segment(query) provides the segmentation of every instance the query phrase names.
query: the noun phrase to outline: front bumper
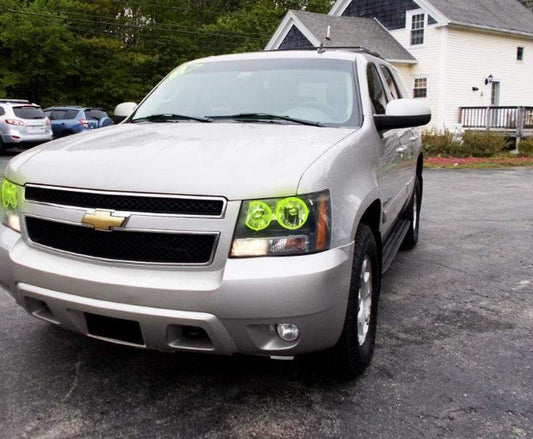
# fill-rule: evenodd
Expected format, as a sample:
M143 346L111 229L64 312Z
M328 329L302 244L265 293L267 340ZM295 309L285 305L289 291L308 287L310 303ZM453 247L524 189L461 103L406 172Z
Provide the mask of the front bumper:
M80 333L114 342L164 351L178 350L230 354L239 353L255 355L288 356L327 349L335 345L342 331L348 298L353 244L318 254L294 257L243 259L228 259L223 267L212 271L177 268L122 266L103 262L85 260L48 252L28 245L19 235L6 227L0 225L0 283L16 302L34 316ZM86 313L137 322L142 333L142 343L132 343L92 333L87 324ZM285 342L275 333L276 323L293 323L299 327L301 336L294 343ZM186 328L202 328L208 338L186 337Z

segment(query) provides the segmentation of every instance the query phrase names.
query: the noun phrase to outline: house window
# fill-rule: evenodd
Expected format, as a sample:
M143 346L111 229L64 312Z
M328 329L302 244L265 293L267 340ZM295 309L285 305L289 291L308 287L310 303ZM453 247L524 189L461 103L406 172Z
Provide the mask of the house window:
M410 42L411 46L424 44L425 36L426 14L422 13L418 14L412 15L411 20L411 33Z
M523 61L524 53L524 48L522 47L518 47L517 50L517 60L519 61Z
M414 98L426 98L427 96L427 91L428 93L427 87L428 83L427 78L415 78L414 83L414 90L413 94Z

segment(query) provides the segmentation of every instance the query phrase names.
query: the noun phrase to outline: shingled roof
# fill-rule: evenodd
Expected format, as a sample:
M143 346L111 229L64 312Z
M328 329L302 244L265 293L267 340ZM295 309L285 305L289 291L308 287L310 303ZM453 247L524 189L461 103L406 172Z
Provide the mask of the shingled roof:
M387 0L338 0L330 11L329 16L341 16L349 7L353 1L362 6L371 6L382 5L384 9L390 1L399 2L410 10L417 8L425 9L442 25L453 25L480 28L491 31L522 34L528 36L533 36L533 12L516 0Z
M427 2L432 5L447 18L453 24L464 24L492 28L496 30L501 30L519 32L533 35L533 13L519 2L515 0L430 0Z
M336 17L323 14L292 10L288 14L293 14L313 35L319 42L323 43L325 47L347 47L362 46L371 51L377 53L385 59L389 60L411 62L416 62L416 60L378 21L374 19L355 17ZM329 25L330 27L330 40L326 39Z

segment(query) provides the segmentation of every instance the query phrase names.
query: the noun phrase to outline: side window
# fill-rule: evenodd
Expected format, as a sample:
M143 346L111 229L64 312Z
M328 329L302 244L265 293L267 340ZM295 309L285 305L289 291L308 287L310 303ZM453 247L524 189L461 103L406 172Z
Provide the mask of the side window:
M5 115L5 111L3 107L1 105L0 108L0 116L1 116Z
M372 102L374 109L375 114L386 114L387 97L377 69L374 64L369 64L367 71L368 83L370 98Z
M69 120L74 119L76 118L79 112L79 110L68 110L65 116L65 119Z
M384 65L380 65L384 77L386 81L387 88L388 88L394 100L403 98L402 97L402 96L398 86L394 77L392 73L389 68Z

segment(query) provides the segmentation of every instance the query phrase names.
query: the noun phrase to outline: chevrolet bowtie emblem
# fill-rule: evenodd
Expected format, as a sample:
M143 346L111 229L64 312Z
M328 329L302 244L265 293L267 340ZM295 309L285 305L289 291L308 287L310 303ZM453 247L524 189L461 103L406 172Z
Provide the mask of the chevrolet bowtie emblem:
M119 228L123 226L127 218L125 216L121 216L115 215L109 211L105 211L97 210L93 213L87 212L83 218L82 223L88 225L93 226L95 230L106 231L110 231L115 228Z

